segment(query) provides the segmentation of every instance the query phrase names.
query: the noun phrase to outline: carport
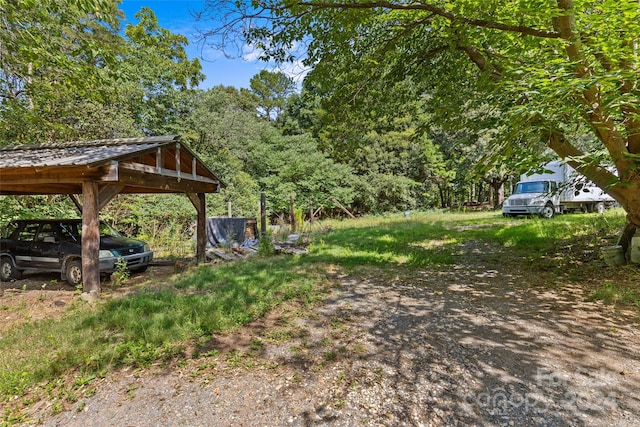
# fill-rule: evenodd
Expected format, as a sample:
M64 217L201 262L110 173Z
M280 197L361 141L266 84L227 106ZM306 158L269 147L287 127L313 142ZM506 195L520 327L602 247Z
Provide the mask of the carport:
M197 211L197 260L202 263L205 258L206 232L206 213L205 194L218 192L221 184L217 177L187 146L181 143L178 135L137 138L130 138L0 147L0 195L31 195L68 194L82 213L82 256L83 295L91 300L100 294L99 255L99 211L118 194L169 193L185 193ZM82 195L81 201L75 195Z

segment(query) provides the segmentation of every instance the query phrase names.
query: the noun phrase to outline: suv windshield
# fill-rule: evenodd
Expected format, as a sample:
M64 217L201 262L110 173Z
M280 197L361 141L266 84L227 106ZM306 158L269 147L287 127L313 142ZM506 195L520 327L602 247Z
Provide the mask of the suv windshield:
M80 241L82 233L82 227L80 222L63 222L60 224L63 237L69 240L76 241ZM112 227L106 223L100 221L99 228L100 237L125 237Z
M101 238L102 237L123 237L121 233L120 233L109 225L105 223L101 222L100 223L99 230Z

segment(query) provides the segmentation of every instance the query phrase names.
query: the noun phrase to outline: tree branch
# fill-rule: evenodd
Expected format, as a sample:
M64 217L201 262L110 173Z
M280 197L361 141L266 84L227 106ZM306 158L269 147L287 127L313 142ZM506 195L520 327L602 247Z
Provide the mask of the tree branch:
M599 187L606 190L606 192L617 200L623 200L624 196L617 185L619 181L615 174L604 168L594 162L584 162L575 160L575 159L588 157L568 141L562 131L556 128L551 130L546 140L547 146L555 152L572 167L587 177Z
M501 79L501 74L499 70L489 62L480 50L473 46L466 45L468 46L459 46L458 48L467 54L470 59L481 71L485 72L490 73L490 79L495 82Z
M295 3L298 6L309 7L315 9L370 9L379 8L393 10L415 10L428 11L434 14L442 17L452 22L459 22L471 26L483 28L494 29L542 38L560 38L560 34L556 31L542 30L525 26L508 24L487 20L469 18L452 13L433 5L421 3L417 4L398 4L385 1L362 3L326 3L319 1L303 1Z
M598 85L591 85L586 89L582 91L582 101L586 109L585 114L587 120L600 140L607 149L621 174L633 165L622 154L627 152L626 141L617 129L614 118L603 107ZM555 20L554 24L561 35L567 42L565 49L569 60L574 63L574 75L579 78L588 78L593 74L584 55L580 38L575 28L575 21L573 0L557 0L558 7L565 12Z

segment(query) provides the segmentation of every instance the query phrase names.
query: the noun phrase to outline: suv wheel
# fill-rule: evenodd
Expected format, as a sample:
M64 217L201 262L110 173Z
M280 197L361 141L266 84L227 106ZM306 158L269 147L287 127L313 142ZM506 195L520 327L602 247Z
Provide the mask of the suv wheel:
M16 280L21 278L21 273L16 267L11 258L5 256L0 259L0 280L4 281L8 281L14 279Z
M68 283L72 285L72 286L76 286L82 283L82 266L80 260L72 260L67 263L66 268L66 275Z

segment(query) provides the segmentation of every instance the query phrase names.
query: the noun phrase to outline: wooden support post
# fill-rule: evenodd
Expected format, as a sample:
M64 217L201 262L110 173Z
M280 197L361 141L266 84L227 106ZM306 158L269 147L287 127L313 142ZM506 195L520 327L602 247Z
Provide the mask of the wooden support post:
M266 195L265 193L261 193L260 202L260 237L264 237L266 234Z
M206 201L204 193L192 194L194 193L188 193L187 195L197 211L196 234L196 245L197 243L196 255L197 263L200 264L205 262L206 248Z
M310 216L309 220L311 224L312 223L314 222L314 216L313 203L312 198L309 198L309 210Z
M83 182L82 229L82 235L81 240L83 293L83 297L88 300L95 300L99 297L100 291L99 254L100 237L99 230L98 185L94 182Z
M180 149L181 147L179 143L176 143L176 150L175 157L176 169L177 179L179 183L181 179L181 158Z
M161 174L164 164L162 152L162 148L158 147L156 153L156 172L157 174Z
M296 229L295 208L294 200L294 196L292 194L290 197L290 214L291 232L295 234Z
M77 197L73 194L70 194L67 196L71 199L79 213L82 214L82 204L78 201Z
M106 185L99 189L98 196L98 210L102 210L112 199L124 189L124 186L118 185Z
M232 216L232 204L230 200L228 203L228 217L231 218Z

